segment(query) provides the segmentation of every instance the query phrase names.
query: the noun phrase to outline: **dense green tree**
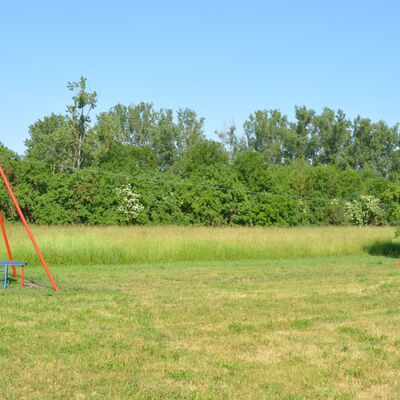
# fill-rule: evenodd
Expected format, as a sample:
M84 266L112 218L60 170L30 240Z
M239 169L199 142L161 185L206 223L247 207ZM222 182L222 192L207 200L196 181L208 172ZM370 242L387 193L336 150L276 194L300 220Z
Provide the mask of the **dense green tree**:
M252 223L251 212L251 208L245 186L239 181L233 169L226 164L216 163L204 168L194 171L191 176L187 178L181 188L180 195L181 209L188 217L189 223L211 225L232 225L230 224L244 225Z
M397 175L397 171L399 164L399 126L389 127L385 122L381 121L374 123L370 120L366 118L357 117L353 124L353 144L352 151L353 167L357 169L369 169L380 175L388 178Z
M201 140L205 139L204 130L204 118L198 118L196 112L188 108L183 109L179 109L177 113L177 124L178 136L177 145L180 150L180 154L184 154L191 146L195 144Z
M151 103L146 103L142 102L136 105L131 105L125 108L122 106L116 106L113 111L119 114L126 133L126 143L139 146L152 146L154 141L154 137L157 124L158 115Z
M19 159L19 157L17 153L9 149L1 142L0 143L0 158L4 160L5 159Z
M189 109L179 109L175 120L173 110L167 109L155 110L151 103L140 103L136 105L131 105L127 107L120 105L113 107L110 111L100 114L95 128L98 146L98 157L102 160L106 160L112 143L117 143L127 147L150 148L157 159L160 169L164 170L170 167L194 144L204 138L203 126L204 118L199 119L194 111Z
M316 116L314 122L317 137L316 162L325 165L336 165L343 168L350 164L351 130L350 131L351 121L347 119L343 111L339 110L336 112L326 107L321 114Z
M210 140L201 140L190 147L186 153L185 153L180 162L180 167L185 177L193 173L202 172L210 167L219 167L228 165L229 159L229 155L224 149L221 143Z
M284 143L285 152L284 156L287 161L305 160L311 163L314 163L317 149L317 139L314 125L315 115L315 111L308 109L304 107L296 107L295 112L296 122L291 124L290 128L287 132Z
M94 164L98 166L107 162L110 158L114 158L114 151L111 150L116 146L124 144L126 136L124 130L123 121L120 115L113 110L99 114L97 118L97 123L93 129L94 141Z
M273 171L273 166L267 164L262 155L262 154L249 150L242 150L236 155L233 166L240 181L244 183L250 192L261 192L280 193L284 186L278 182L276 175Z
M244 132L246 139L248 148L252 149L263 154L268 163L284 163L284 144L286 136L288 135L289 125L287 117L281 114L280 110L264 110L262 111L257 111L249 116L247 121L244 124Z
M178 141L178 130L173 118L173 111L169 109L164 110L162 109L157 114L157 123L151 141L151 147L158 159L161 170L165 170L172 166L176 160Z
M52 114L37 121L29 127L30 138L25 141L26 149L26 157L31 160L47 163L51 166L53 174L56 169L64 170L65 168L74 167L74 161L75 152L74 143L74 134L66 117L62 115Z

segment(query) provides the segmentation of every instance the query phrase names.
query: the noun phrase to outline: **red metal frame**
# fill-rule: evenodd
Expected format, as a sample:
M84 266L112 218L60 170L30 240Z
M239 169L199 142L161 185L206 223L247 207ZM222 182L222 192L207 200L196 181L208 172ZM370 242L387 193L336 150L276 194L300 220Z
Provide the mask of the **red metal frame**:
M7 234L5 228L4 220L2 215L0 212L0 226L2 231L3 237L6 247L9 258L9 260L13 260L13 258L9 243ZM21 266L21 268L20 287L23 288L24 286L24 266ZM17 270L15 266L12 266L12 269L14 278L18 278Z
M6 247L9 259L9 260L13 260L13 258L9 243L5 228L4 221L2 216L0 212L0 226L2 231L3 237ZM15 266L12 266L13 274L14 278L17 278L17 272Z
M42 265L44 268L55 291L58 292L60 291L55 281L45 260L42 254L31 230L25 218L11 187L7 177L2 167L0 165L0 175L2 178L9 194L14 204L18 214L26 230L37 253ZM11 252L8 242L7 236L5 232L4 223L2 217L0 223L7 249L10 259L12 259ZM23 284L24 275L24 271L22 268L21 273L21 287ZM13 267L13 272L15 277L17 276L16 274L15 267Z

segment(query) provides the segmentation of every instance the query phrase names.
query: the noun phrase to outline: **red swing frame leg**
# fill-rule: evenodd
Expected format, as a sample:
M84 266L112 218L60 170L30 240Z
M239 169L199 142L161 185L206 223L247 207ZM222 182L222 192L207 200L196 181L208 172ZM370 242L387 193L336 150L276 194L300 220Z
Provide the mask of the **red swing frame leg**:
M7 177L4 172L3 168L0 165L0 175L2 178L9 194L14 204L18 214L28 234L42 264L55 291L59 293L59 289L55 281L45 260L41 252L32 232L25 218L17 200L14 194L10 184Z
M2 231L3 237L6 247L8 255L10 260L13 260L13 258L9 243L5 228L3 217L0 213L0 226ZM18 276L15 265L14 267L13 265L12 268L14 278L17 278Z

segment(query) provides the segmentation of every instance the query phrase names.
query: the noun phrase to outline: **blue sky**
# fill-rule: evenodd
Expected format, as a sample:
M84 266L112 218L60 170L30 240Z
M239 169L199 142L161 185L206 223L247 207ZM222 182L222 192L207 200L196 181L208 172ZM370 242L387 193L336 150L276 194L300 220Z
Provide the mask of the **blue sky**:
M190 107L206 118L206 134L212 138L214 131L233 121L240 128L249 114L258 109L277 108L292 117L294 105L305 105L319 111L325 106L343 109L351 119L358 114L377 120L383 119L392 124L400 120L399 96L400 92L400 1L306 1L187 1L39 1L0 1L0 67L1 97L0 142L22 154L29 124L52 112L63 113L71 98L66 86L67 81L76 81L82 75L87 76L89 87L99 93L98 112L104 111L119 102L125 104L151 101L158 108Z

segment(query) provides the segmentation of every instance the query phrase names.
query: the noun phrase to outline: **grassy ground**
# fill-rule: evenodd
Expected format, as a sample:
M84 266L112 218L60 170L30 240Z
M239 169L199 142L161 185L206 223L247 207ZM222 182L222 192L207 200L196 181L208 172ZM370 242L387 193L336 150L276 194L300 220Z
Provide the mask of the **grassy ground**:
M400 398L400 270L392 257L358 255L243 261L195 262L125 265L53 266L53 272L63 291L60 296L45 288L18 289L16 281L0 296L3 311L0 316L0 398L5 399L394 399ZM39 269L27 270L28 278L43 279Z
M369 256L346 256L325 258L243 262L185 263L158 265L69 267L55 267L54 273L63 289L62 295L55 295L47 289L37 288L19 290L16 283L0 294L2 309L0 328L2 340L0 347L0 392L3 399L320 399L398 399L400 395L400 317L398 311L400 296L400 272L393 259Z
M389 251L399 252L397 248L390 248L395 229L388 227L375 228L367 227L327 227L283 228L253 228L227 227L223 228L154 226L112 227L89 227L81 226L59 227L33 226L33 230L49 264L120 264L195 261L253 260L346 255L360 255L370 248L377 254ZM15 257L32 263L36 261L34 250L21 224L8 224L7 229Z

